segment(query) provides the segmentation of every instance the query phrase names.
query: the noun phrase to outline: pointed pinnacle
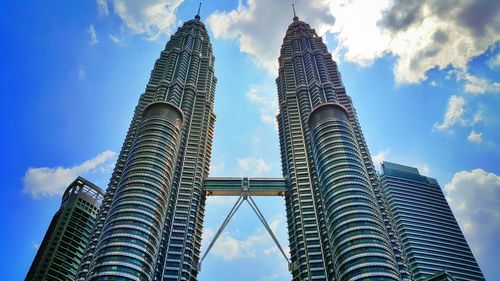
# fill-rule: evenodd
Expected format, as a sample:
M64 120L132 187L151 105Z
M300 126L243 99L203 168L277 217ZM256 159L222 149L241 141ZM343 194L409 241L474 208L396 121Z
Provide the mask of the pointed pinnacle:
M293 3L292 2L293 15L294 13L293 21L298 21L298 17L296 15L295 7Z
M198 19L199 21L200 17L200 11L202 3L200 1L197 13L195 17L195 19Z

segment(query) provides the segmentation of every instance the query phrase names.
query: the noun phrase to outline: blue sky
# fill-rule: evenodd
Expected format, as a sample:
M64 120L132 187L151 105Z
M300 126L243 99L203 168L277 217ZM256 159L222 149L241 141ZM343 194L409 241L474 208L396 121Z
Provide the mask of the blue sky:
M299 17L310 24L323 37L338 63L347 92L353 99L371 153L376 163L385 160L415 166L424 174L438 179L487 280L500 280L500 270L496 264L500 257L500 44L500 5L498 1L456 1L450 6L448 2L428 0L409 5L400 1L295 1ZM0 202L1 221L6 222L0 235L1 247L0 253L2 277L6 280L19 280L24 278L51 219L59 205L61 192L78 174L105 188L116 156L119 151L139 96L144 89L154 62L171 34L182 22L193 18L198 3L194 1L169 1L89 0L76 2L62 1L3 1L0 13L0 93L2 143L3 151L1 177L4 187ZM274 81L280 44L292 16L288 1L253 0L248 2L214 1L203 4L201 16L210 33L216 59L216 75L218 79L215 108L217 116L211 174L217 176L281 176L278 141L274 118L277 106ZM244 205L205 261L200 280L273 280L289 280L285 262L249 207ZM283 246L287 246L285 212L283 198L258 198L258 202ZM235 200L231 198L210 198L206 210L205 239L211 238Z

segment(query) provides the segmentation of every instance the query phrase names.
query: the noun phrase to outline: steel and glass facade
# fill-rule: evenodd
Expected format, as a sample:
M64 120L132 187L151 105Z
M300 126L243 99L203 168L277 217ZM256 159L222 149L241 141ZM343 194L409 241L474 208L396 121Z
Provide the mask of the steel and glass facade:
M203 181L208 175L215 117L213 109L216 79L214 75L214 57L207 31L199 16L192 20L185 22L170 39L155 64L145 91L141 96L108 187L93 235L78 274L78 280L195 280L197 275L205 201L205 195L202 189Z
M83 255L91 234L104 193L100 188L83 178L79 177L68 186L63 195L61 205L52 220L27 275L25 280L34 281L42 280L65 281L74 280Z
M376 198L367 174L364 168L360 150L357 145L354 132L349 122L347 111L341 105L333 103L324 103L317 107L311 112L308 122L311 138L311 147L318 180L318 190L322 201L327 233L334 264L335 275L338 280L351 280L361 278L396 280L400 279L395 259L392 252L388 235L384 228L382 216L376 202Z
M142 124L132 145L119 183L102 230L96 249L95 258L90 268L89 279L110 278L124 278L144 280L152 280L154 274L167 212L168 200L171 193L172 176L174 163L179 144L179 135L182 124L182 112L176 107L166 102L156 102L149 105L144 111Z
M443 270L455 280L485 280L477 263L451 210L437 181L433 178L420 175L418 169L389 162L383 162L381 179L388 202L390 211L393 215L407 258L412 277L415 281L427 279Z
M287 217L292 265L293 280L356 280L366 278L373 280L407 280L409 276L404 256L400 248L399 239L394 231L392 219L387 211L385 200L351 100L346 92L336 65L322 40L308 24L294 17L293 22L288 28L282 44L279 60L279 75L276 79L280 111L277 117L279 131L283 177L288 179L288 190L286 196Z

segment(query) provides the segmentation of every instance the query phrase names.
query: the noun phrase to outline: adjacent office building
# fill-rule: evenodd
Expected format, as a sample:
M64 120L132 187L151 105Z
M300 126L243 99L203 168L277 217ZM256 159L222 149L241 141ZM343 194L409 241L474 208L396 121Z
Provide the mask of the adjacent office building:
M214 73L214 58L209 36L198 14L194 19L185 22L170 39L156 61L145 91L141 95L104 199L93 235L78 274L78 280L195 280L197 276L204 214L205 198L202 189L204 179L208 176L215 118L213 109L216 80Z
M69 185L63 195L61 205L52 220L27 275L25 280L35 281L42 280L49 280L53 281L58 280L70 281L75 279L78 267L82 258L92 230L104 193L100 188L83 178L79 177Z
M393 215L407 258L412 277L416 281L425 279L434 276L432 280L443 280L445 274L440 272L444 271L450 276L450 280L485 280L475 259L450 208L436 179L420 175L418 169L389 162L383 162L381 180L389 205L390 211Z

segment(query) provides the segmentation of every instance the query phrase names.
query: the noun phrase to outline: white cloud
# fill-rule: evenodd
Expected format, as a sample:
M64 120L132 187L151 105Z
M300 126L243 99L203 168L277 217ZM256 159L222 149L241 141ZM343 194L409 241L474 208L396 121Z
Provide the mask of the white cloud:
M482 111L480 110L477 112L476 113L472 118L471 123L471 125L484 121L485 121L485 117Z
M429 176L431 172L430 166L426 163L422 163L424 164L416 165L418 170L420 174L425 176Z
M212 250L214 255L222 258L226 261L233 260L237 258L256 258L256 252L253 246L254 241L250 238L246 240L238 240L233 237L229 234L223 233L219 238Z
M96 2L99 14L100 15L104 16L108 16L109 15L109 11L107 1L105 0L96 0Z
M474 94L495 93L500 93L500 83L496 82L483 78L468 74L469 73L465 73L459 77L464 81L464 91L468 93Z
M93 46L94 45L96 45L99 41L97 39L97 35L93 25L90 25L88 29L87 30L89 34L90 38L89 39L89 44Z
M467 123L464 118L465 108L465 98L454 95L453 94L448 101L446 114L445 112L443 123L439 124L439 123L434 124L434 128L440 130L444 130L449 128L456 124L460 124L463 125Z
M131 32L135 34L145 34L149 40L156 40L162 35L169 34L176 25L176 12L183 0L144 0L140 1L130 0L112 0L114 11L122 20Z
M485 52L488 47L496 43L500 35L500 30L494 27L500 25L500 5L497 3L493 5L487 1L472 1L464 0L445 2L437 0L430 0L411 2L400 0L389 1L383 0L373 2L370 7L365 6L363 0L353 1L337 1L332 6L332 12L337 18L338 25L333 30L341 38L338 48L346 50L346 59L357 63L374 60L386 54L391 54L396 57L396 63L394 69L395 78L397 83L417 83L426 79L426 71L436 67L443 69L450 65L462 69L466 69L466 65L472 58ZM349 39L353 31L361 37L365 33L371 33L370 39L362 38L358 40ZM373 10L364 13L360 17L358 10ZM366 32L365 27L374 28L371 32ZM358 30L350 27L354 25L360 26ZM343 16L344 13L351 16Z
M363 1L356 0L352 1L336 1L331 3L329 11L336 17L336 24L329 26L329 32L334 34L339 42L334 53L338 54L343 53L343 58L348 61L354 62L361 66L369 66L377 58L381 57L388 52L391 38L388 34L384 34L381 29L377 24L382 16L382 10L388 6L388 1Z
M115 157L116 153L108 150L101 153L94 158L72 167L58 167L52 168L46 167L34 168L30 168L27 170L23 179L23 193L28 194L35 198L47 196L53 196L60 195L75 178L93 171L103 171L101 170L107 161ZM109 170L105 170L106 173Z
M38 250L40 246L40 243L32 241L32 245L35 250Z
M481 143L483 141L482 138L483 133L476 133L473 129L469 135L468 134L467 140L471 142L477 143Z
M81 66L78 70L78 80L82 80L85 79L86 75L86 73L85 69Z
M206 204L209 206L233 206L235 203L237 199L237 197L229 196L208 196L207 199Z
M254 62L259 66L264 68L274 77L277 72L277 59L279 55L280 46L287 27L291 22L293 14L290 5L279 1L249 0L244 5L241 1L237 8L228 12L216 12L212 14L207 18L207 22L213 33L216 38L230 38L237 39L239 43L240 51L250 55L256 59ZM335 19L327 10L327 4L322 1L310 1L300 0L294 2L297 8L300 16L311 15L308 18L310 24L317 28L321 28L327 22L332 25Z
M274 91L263 85L252 85L245 95L249 101L255 104L259 107L260 115L260 119L265 123L275 125L276 121L275 117L278 112L278 107L277 98Z
M470 109L471 108L467 108L467 104L464 97L453 95L448 99L447 108L441 123L436 122L433 127L439 131L445 131L452 128L453 126L472 127L476 124L485 121L486 119L484 115L482 105L477 105L478 108L473 115Z
M121 45L123 43L123 39L119 38L119 37L114 35L108 34L109 37L112 41L113 42L118 45Z
M216 256L221 258L226 261L229 261L237 259L256 258L262 255L273 255L277 254L281 255L276 245L269 234L265 229L261 228L259 231L243 239L237 239L231 233L225 232L221 234L211 250L211 253ZM284 215L282 214L276 217L268 223L274 234L281 233L286 233L285 226ZM215 231L210 228L206 228L203 234L204 245L211 241L215 235ZM284 249L286 253L290 252L286 249ZM270 250L274 248L277 250Z
M471 247L483 270L488 269L489 272L484 272L488 281L488 276L499 276L500 272L497 262L500 258L498 250L500 247L500 214L500 176L485 171L481 169L476 169L471 171L463 171L456 173L451 181L444 188L447 199Z
M213 160L210 164L210 176L222 176L223 172L224 174L224 169L225 165L224 162L213 162Z
M500 36L500 29L494 27L500 25L500 4L487 1L471 1L467 0L451 1L428 0L411 3L399 0L390 1L386 0L343 0L331 1L317 0L307 1L296 1L298 16L317 30L320 36L330 33L337 37L337 46L334 52L346 60L362 66L368 66L375 60L387 54L395 56L394 75L397 83L418 83L426 79L426 71L436 67L443 69L451 65L464 70L470 59L485 52L487 48L495 43ZM216 38L230 38L237 39L242 52L251 55L256 59L256 63L269 71L271 75L276 76L278 52L286 28L291 22L291 11L286 14L286 8L280 1L249 0L244 5L241 1L237 8L228 12L214 12L207 20Z
M270 164L263 159L261 158L256 158L248 157L246 158L238 159L238 164L241 171L248 174L248 176L256 176L261 175L267 172L270 172L272 168Z
M488 67L491 69L495 69L500 68L500 53L497 54L489 59L487 62Z
M386 160L387 155L391 152L390 151L387 147L387 149L379 151L377 154L373 155L372 156L372 160L374 164L378 167L380 163L381 163Z

